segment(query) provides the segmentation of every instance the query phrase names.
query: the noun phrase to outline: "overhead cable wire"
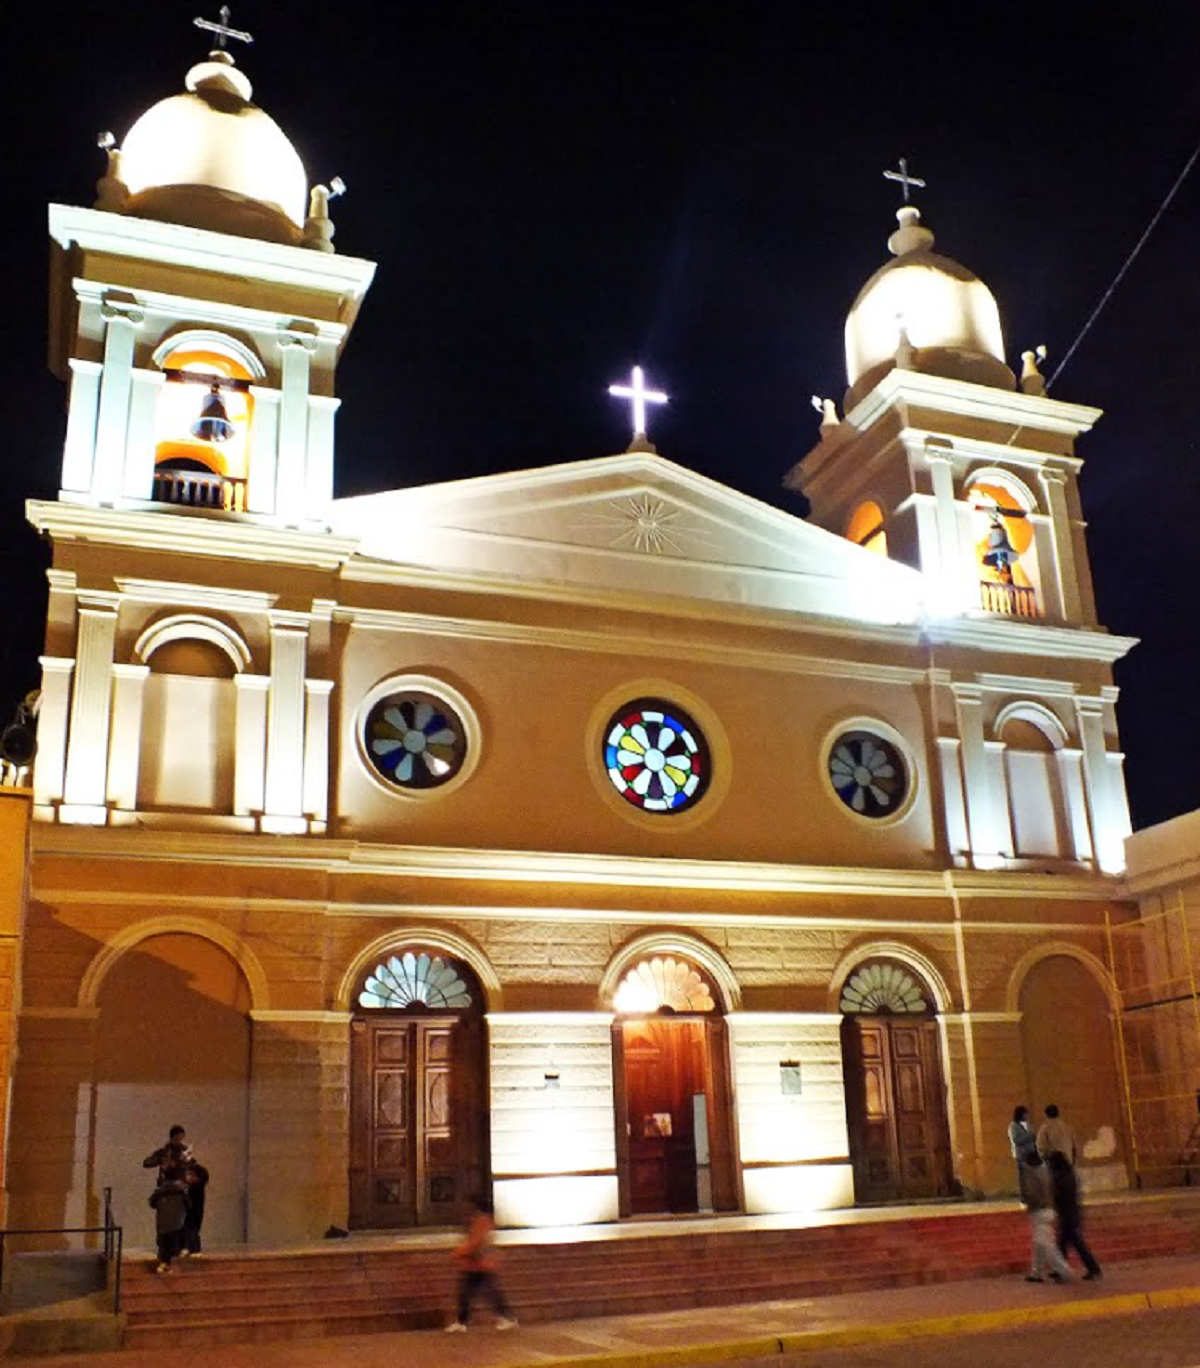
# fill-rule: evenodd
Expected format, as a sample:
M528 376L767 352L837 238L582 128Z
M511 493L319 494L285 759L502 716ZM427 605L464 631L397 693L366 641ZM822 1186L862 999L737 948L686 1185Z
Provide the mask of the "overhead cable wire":
M1106 306L1127 272L1138 256L1200 156L1200 145L1198 143L1145 229L1104 293L1046 384L1047 392L1052 387Z

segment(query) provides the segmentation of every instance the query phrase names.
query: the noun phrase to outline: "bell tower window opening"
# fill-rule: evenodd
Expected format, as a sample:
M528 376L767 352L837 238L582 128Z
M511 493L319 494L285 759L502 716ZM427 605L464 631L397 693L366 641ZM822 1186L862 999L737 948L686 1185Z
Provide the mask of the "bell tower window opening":
M1035 531L1028 502L1007 485L993 477L974 482L967 491L966 499L971 511L971 537L976 559L981 605L986 611L1010 617L1036 619L1043 615L1038 588L1040 579L1038 567Z
M163 358L161 368L166 377L159 399L155 419L155 462L153 500L160 502L241 512L245 507L254 401L250 388L253 378L243 363L214 349L183 345Z
M883 511L879 504L872 501L866 501L859 505L851 517L845 533L847 539L864 548L886 558L888 554L887 536Z

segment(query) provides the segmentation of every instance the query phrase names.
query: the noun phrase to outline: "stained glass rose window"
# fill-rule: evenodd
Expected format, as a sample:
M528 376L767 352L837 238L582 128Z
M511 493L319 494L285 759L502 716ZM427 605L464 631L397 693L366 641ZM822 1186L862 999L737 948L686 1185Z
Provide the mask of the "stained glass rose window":
M904 762L897 747L874 733L856 730L844 733L833 745L828 760L828 773L834 789L844 804L854 812L868 818L882 818L895 815L903 805L908 785Z
M632 806L650 813L675 813L695 803L703 794L709 781L710 761L707 743L693 721L681 710L661 700L641 699L624 706L611 720L605 732L604 763L613 786Z
M402 788L412 790L430 789L445 783L460 771L467 754L467 735L465 726L455 711L434 695L415 690L389 694L374 704L367 716L364 729L364 747L372 765L383 778Z

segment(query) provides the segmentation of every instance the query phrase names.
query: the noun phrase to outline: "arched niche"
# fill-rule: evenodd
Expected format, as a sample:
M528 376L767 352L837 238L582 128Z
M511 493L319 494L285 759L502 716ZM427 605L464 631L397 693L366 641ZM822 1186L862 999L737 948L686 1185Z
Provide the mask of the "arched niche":
M1072 757L1066 753L1067 731L1058 717L1045 706L1029 701L1010 703L998 715L994 724L995 738L1003 744L1003 760L1014 854L1019 858L1072 859L1075 854L1071 826L1071 788L1080 786Z
M1038 501L1028 486L1010 472L987 468L975 471L965 483L963 497L966 502L981 605L985 610L1009 617L1036 619L1045 615L1035 520L1039 513Z
M868 499L857 505L847 524L845 535L847 539L883 557L888 557L888 547L884 509L878 502Z

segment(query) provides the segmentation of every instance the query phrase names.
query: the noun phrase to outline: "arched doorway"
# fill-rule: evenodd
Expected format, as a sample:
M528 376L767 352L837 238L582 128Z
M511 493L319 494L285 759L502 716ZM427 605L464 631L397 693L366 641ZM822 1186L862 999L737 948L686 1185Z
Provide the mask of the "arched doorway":
M382 1229L451 1224L461 1221L468 1199L488 1190L488 1115L482 989L466 963L412 946L388 956L363 976L354 993L355 1014L351 1024L351 1086L350 1223L355 1228Z
M204 1231L206 1244L236 1243L246 1240L251 995L240 967L226 951L207 939L191 934L167 933L142 940L117 959L100 984L96 1000L99 1013L96 1048L94 1191L112 1187L114 1209L136 1243L153 1242L153 1216L145 1206L155 1176L142 1168L142 1159L166 1141L169 1126L183 1125L197 1157L212 1174L206 1200Z
M857 1202L917 1201L951 1194L953 1185L948 1124L938 1028L930 991L905 964L878 957L861 964L847 978L841 994L843 1066L849 1139Z
M724 1020L717 1009L719 994L706 974L682 958L655 955L637 962L623 977L615 992L614 1051L619 1207L622 1216L737 1209L727 1042Z
M1054 953L1036 963L1023 980L1020 991L1021 1033L1029 1101L1035 1126L1041 1124L1045 1105L1055 1103L1076 1133L1082 1166L1092 1170L1091 1184L1098 1187L1124 1186L1126 1179L1122 1138L1124 1130L1111 1008L1103 987L1090 969L1075 956Z

